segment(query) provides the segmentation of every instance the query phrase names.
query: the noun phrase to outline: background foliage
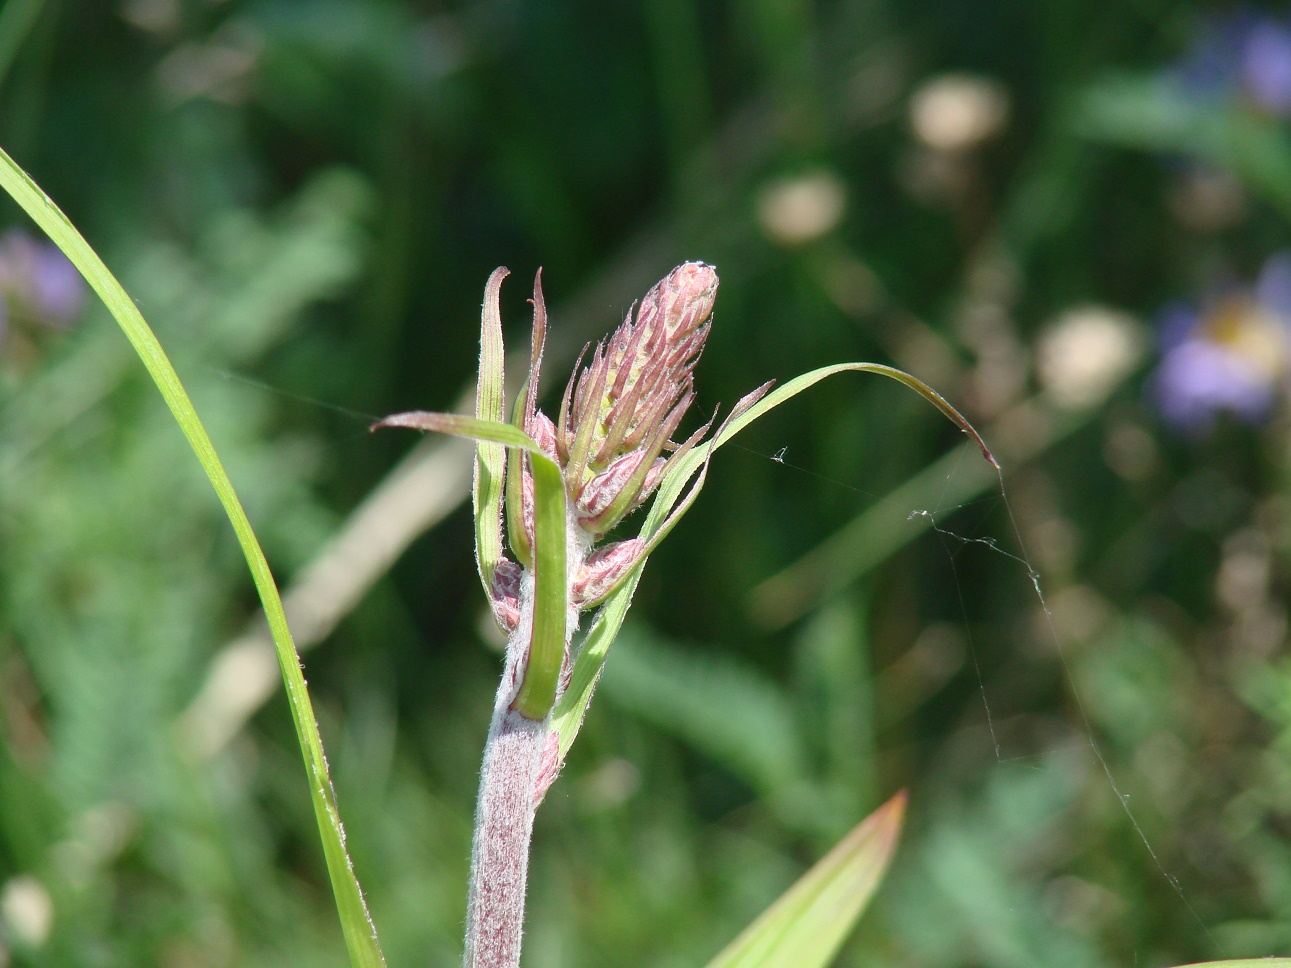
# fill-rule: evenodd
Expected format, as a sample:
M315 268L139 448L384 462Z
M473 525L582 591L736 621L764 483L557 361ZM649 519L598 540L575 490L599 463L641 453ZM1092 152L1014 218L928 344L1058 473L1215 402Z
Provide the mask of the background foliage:
M779 410L718 456L698 505L652 559L587 725L537 824L527 965L701 965L858 819L902 785L911 789L911 820L896 865L841 964L1149 966L1291 948L1291 850L1287 846L1291 673L1286 654L1288 319L1279 252L1288 244L1291 150L1277 76L1291 71L1285 12L1147 1L1097 12L1086 5L655 0L632 4L328 0L8 0L0 9L0 142L60 203L132 292L191 389L284 586L299 578L414 443L365 431L374 414L453 407L474 371L481 287L499 262L518 273L503 298L511 346L527 343L524 277L544 265L556 375L662 274L684 258L716 263L723 281L712 340L699 371L700 410L830 361L870 359L905 367L936 386L982 429L1004 464L1010 503L936 412L887 381L838 380ZM0 836L0 965L341 965L345 961L284 699L255 700L254 672L215 663L254 620L251 582L201 472L105 310L49 295L28 238L0 242ZM392 966L457 961L476 772L499 662L472 567L465 484L442 485L452 511L419 539L306 658L355 861ZM253 717L213 740L194 726L206 698L243 687Z

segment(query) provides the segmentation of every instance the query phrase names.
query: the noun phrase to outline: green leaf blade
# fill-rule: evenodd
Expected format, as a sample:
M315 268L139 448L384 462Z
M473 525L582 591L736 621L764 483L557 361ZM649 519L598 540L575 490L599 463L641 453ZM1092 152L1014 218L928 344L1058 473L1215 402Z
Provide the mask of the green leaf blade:
M583 640L573 667L569 685L554 710L552 725L558 736L558 761L562 763L579 732L609 649L621 629L641 574L642 561L602 606Z
M563 477L557 465L545 456L530 454L534 483L535 536L533 549L535 578L534 613L529 657L522 682L512 707L527 719L542 721L553 708L566 639L566 616L568 597L566 538L566 503Z
M770 392L726 423L708 447L698 448L671 469L660 485L642 533L643 538L650 536L663 525L681 495L686 482L696 473L709 454L727 443L754 421L827 377L846 372L872 373L894 380L918 393L931 403L975 443L988 463L998 470L999 465L981 437L968 421L954 407L932 388L908 373L882 364L856 362L825 366L801 375Z
M956 409L923 382L905 372L880 364L860 362L829 365L802 375L762 396L769 383L744 399L711 442L697 446L668 469L647 514L640 536L650 550L676 524L697 498L702 479L687 489L687 483L703 470L714 451L727 443L756 419L827 377L846 372L872 373L893 379L921 394L972 439L990 465L998 470L998 464L978 433ZM554 725L559 737L559 755L562 762L577 735L608 652L629 609L645 557L607 599L583 641L573 668L570 685L555 710Z
M111 312L157 386L212 485L236 535L261 600L284 679L289 705L303 756L328 871L351 964L360 968L384 968L385 960L345 844L345 838L322 744L300 662L271 570L225 468L178 375L156 337L124 288L62 211L4 151L0 149L0 186L13 198L70 260Z
M492 576L502 556L501 520L506 454L503 445L489 441L478 441L476 453L473 493L477 569L486 593L489 594ZM480 356L476 393L476 419L498 423L503 421L505 408L504 351L500 313L500 288L510 270L499 266L487 281L481 316Z
M422 411L411 411L386 417L371 426L373 430L396 427L441 433L479 441L485 441L525 450L542 456L541 452L536 443L525 433L511 424L497 421L478 419L458 414Z
M706 968L824 968L831 962L880 883L895 850L907 801L902 791L858 825L710 963Z

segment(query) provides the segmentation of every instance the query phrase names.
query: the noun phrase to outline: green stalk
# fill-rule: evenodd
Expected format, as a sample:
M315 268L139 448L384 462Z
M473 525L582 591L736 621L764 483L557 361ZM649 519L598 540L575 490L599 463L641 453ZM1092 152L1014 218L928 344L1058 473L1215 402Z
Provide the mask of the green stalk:
M274 642L308 776L310 791L339 915L352 966L359 968L377 968L386 964L344 842L344 834L318 728L297 653L271 571L249 521L213 445L169 359L129 295L63 213L7 154L0 148L0 187L4 188L72 262L109 309L151 375L214 488L237 537L257 588Z

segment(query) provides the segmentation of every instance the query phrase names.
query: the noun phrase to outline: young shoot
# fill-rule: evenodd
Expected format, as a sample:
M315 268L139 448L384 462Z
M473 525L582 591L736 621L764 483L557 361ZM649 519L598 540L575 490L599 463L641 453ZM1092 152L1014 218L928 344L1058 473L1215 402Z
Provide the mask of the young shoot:
M808 373L770 395L771 381L742 398L714 434L706 439L715 417L679 442L672 439L694 399L694 371L709 333L718 280L714 267L693 261L676 267L631 308L616 332L581 356L566 386L555 420L537 409L539 374L548 324L540 273L534 279L530 367L506 423L499 293L508 269L496 269L485 287L475 417L417 411L385 417L375 427L409 427L476 439L474 498L477 567L494 616L509 640L482 763L473 842L465 947L466 968L515 968L520 959L530 841L536 809L557 775L581 722L602 664L626 612L641 567L649 554L691 506L701 489L711 453L759 415L832 373L855 369L889 376L920 392L987 450L965 419L929 387L901 371L875 364L845 364ZM654 502L637 536L603 544L605 536L653 495ZM575 643L582 612L604 605L583 641Z

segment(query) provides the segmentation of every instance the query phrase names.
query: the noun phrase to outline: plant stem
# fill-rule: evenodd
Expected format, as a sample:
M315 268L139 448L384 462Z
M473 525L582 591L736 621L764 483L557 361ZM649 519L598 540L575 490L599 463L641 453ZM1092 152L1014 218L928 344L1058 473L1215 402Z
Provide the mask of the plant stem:
M518 968L521 949L530 843L536 809L548 784L554 779L554 746L544 762L544 749L550 746L550 710L542 720L530 719L513 707L528 662L534 627L534 579L526 573L520 591L520 621L510 637L482 763L472 851L464 962L465 968ZM566 611L565 650L578 626L577 609ZM577 555L586 553L581 543L577 545Z
M534 787L548 723L531 720L508 707L515 690L513 676L504 676L484 753L474 835L464 965L468 968L517 968L520 958L530 841L536 807Z

